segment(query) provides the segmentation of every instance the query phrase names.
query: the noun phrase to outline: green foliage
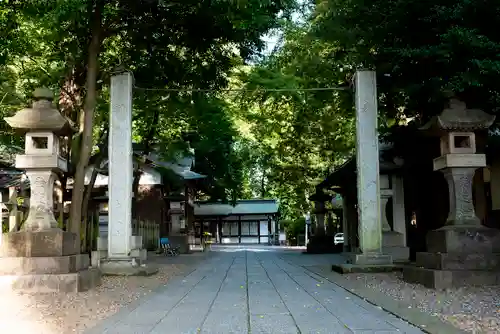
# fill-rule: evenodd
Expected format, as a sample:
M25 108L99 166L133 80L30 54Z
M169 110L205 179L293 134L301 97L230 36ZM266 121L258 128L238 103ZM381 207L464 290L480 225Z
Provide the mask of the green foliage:
M359 66L376 68L378 74L378 89L380 96L380 109L387 115L396 117L403 112L408 116L418 115L424 121L442 110L444 101L452 91L472 107L482 108L490 112L498 112L500 85L496 79L500 73L500 61L498 57L500 49L500 38L493 28L499 20L498 11L491 2L475 0L462 0L458 1L440 0L427 3L411 0L370 1L324 0L318 2L314 15L313 25L317 36L338 46L338 51L331 55L336 61L349 64L354 68Z
M298 236L305 233L306 224L305 219L306 218L301 217L294 220L285 220L281 222L285 228L286 230L286 234L287 240L292 240L290 241L298 240Z
M99 139L108 122L109 78L118 65L134 72L135 85L152 89L148 91L137 89L134 95L134 139L150 147L154 145L162 148L162 154L168 156L184 150L186 145L180 145L186 132L196 132L191 144L196 150L196 170L208 176L204 189L206 196L218 199L239 197L241 161L234 151L235 132L224 103L213 96L204 96L183 92L171 94L161 90L165 88L220 88L226 86L229 70L256 55L262 47L261 34L278 26L280 16L286 15L295 4L293 0L201 1L112 0L61 0L51 2L23 0L19 1L2 1L0 5L0 117L11 114L28 103L28 99L34 88L44 85L56 92L56 102L61 110L78 124L86 93L89 40L93 33L98 33L100 38L99 71L97 81L98 97L94 120L94 143ZM2 122L0 142L5 145L22 144ZM73 165L78 160L81 138L75 137L72 146ZM98 22L95 14L100 9L103 18Z
M300 217L311 208L308 198L315 191L314 186L326 176L331 167L342 163L352 150L354 129L352 102L346 103L353 95L347 90L330 90L310 91L319 87L346 87L346 76L342 71L344 66L330 59L334 48L330 43L320 41L310 36L310 27L307 23L286 25L284 35L284 44L281 49L251 69L243 68L236 74L237 78L235 84L252 91L231 97L239 102L234 107L240 130L245 139L241 141L241 145L246 147L246 174L249 179L248 192L254 196L279 198L283 218L294 220Z

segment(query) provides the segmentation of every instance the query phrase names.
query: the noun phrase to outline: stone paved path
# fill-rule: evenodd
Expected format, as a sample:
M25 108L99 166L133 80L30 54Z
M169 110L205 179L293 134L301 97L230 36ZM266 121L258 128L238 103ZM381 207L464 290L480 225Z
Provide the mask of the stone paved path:
M240 248L221 249L212 257L186 277L173 280L153 296L145 300L134 309L123 311L88 333L125 334L132 334L152 333L156 334L237 333L284 333L288 334L303 333L423 333L418 329L329 282L293 263L290 258L300 257L300 261L307 261L307 255L285 256L284 252L270 247Z

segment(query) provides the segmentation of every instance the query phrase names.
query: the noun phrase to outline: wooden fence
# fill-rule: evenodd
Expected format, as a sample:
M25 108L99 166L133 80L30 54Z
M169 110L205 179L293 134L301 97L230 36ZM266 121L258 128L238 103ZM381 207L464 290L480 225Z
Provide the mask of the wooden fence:
M150 251L154 251L159 248L160 228L159 224L155 222L149 221L142 221L134 220L132 223L132 231L133 235L142 236L143 242L143 247Z

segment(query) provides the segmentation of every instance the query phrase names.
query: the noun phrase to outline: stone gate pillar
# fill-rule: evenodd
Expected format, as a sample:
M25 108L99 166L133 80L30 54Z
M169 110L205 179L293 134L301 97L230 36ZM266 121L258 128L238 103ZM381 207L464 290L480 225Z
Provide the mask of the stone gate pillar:
M378 118L377 103L376 76L375 71L359 70L356 72L355 83L356 125L356 145L357 179L359 226L359 248L362 253L354 254L351 260L353 264L364 265L392 265L392 256L382 254L382 226L380 216L380 196L378 132L377 116Z

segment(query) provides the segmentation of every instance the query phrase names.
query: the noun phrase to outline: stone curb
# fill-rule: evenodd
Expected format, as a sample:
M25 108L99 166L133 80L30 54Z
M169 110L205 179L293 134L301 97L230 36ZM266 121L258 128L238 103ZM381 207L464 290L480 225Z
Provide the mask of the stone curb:
M155 289L150 293L140 298L121 308L114 314L100 321L94 326L86 329L83 333L86 334L101 334L106 333L107 330L111 328L122 319L124 314L128 314L137 308L143 303L156 294L160 293L167 288L168 282L165 284L160 286ZM198 258L195 262L188 265L185 271L171 277L170 279L180 279L188 276L195 271L197 266L202 260L206 260L207 257L215 253L209 252L205 256Z
M408 308L409 304L395 300L380 292L358 283L355 283L344 278L340 274L333 272L329 266L303 266L303 268L339 286L349 292L367 301L372 304L380 307L384 310L400 318L417 327L423 331L430 334L461 334L466 332L447 323L437 318L427 314L415 308Z

